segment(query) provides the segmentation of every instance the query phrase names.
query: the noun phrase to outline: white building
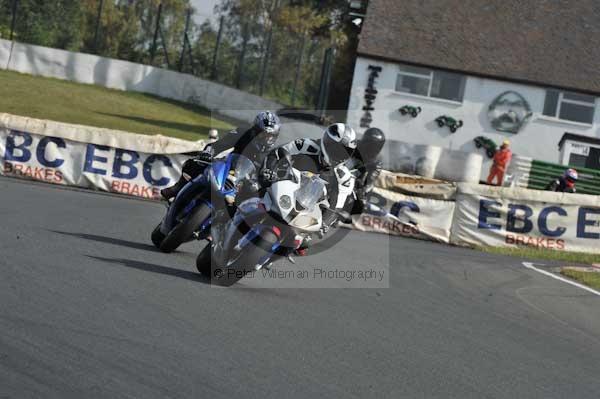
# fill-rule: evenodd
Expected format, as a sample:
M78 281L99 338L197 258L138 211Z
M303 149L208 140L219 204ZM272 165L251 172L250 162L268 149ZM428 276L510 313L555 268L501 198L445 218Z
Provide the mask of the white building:
M594 0L581 0L571 5L572 9L566 12L556 3L533 0L522 3L526 8L501 0L482 2L474 0L416 1L372 0L361 37L349 107L348 122L363 131L369 126L382 128L390 139L419 144L431 144L455 150L485 153L476 147L473 139L482 135L498 143L509 138L515 154L545 161L600 169L600 23L600 7L594 6ZM436 121L439 116L448 116L464 124L453 133L447 125L440 127ZM414 107L421 111L416 117L399 112L404 105Z

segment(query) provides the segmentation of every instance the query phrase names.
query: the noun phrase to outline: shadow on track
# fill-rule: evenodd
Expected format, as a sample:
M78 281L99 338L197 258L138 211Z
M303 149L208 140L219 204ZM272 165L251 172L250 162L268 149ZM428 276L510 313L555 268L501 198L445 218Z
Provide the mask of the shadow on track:
M86 257L108 263L120 265L134 269L176 277L182 278L187 280L209 284L211 283L209 279L197 273L189 271L167 267L159 265L126 259L111 258L107 258L89 255L85 255Z
M125 247L156 252L160 251L152 245L125 240L120 239L116 238L97 235L82 233L74 233L61 231L51 230L47 230L49 231L58 234L70 236L84 239L94 241L117 245Z

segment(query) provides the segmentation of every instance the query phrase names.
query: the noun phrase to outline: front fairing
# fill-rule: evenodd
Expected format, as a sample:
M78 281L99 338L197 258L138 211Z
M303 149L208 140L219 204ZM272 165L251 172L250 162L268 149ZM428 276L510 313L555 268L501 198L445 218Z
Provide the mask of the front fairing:
M321 206L329 207L326 196L325 182L316 175L309 173L294 170L294 179L277 181L271 185L262 200L264 207L271 212L276 214L291 227L294 229L310 233L314 233L320 230L322 223L322 215Z
M177 195L170 205L164 218L161 227L161 232L164 234L168 234L172 228L176 226L181 218L186 216L190 212L198 206L202 204L210 204L205 194L207 185L207 181L205 176L202 174L187 183Z
M238 243L256 224L260 224L266 219L267 215L258 198L252 198L241 203L238 207L233 217L227 223L219 225L212 226L213 246L213 252L214 260L217 265L223 265L229 253Z
M232 172L236 162L240 156L236 154L229 154L225 158L214 160L210 165L205 168L204 172L193 179L185 185L172 202L163 220L161 227L162 234L167 234L184 218L198 206L205 205L213 208L213 200L229 197L234 199L236 191L234 185L231 181Z

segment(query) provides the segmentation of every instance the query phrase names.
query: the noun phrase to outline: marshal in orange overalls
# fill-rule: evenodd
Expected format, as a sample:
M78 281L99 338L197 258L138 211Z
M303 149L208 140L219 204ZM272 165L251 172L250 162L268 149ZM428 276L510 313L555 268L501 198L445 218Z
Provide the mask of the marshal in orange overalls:
M493 160L493 165L491 166L489 175L487 179L487 183L492 186L495 178L497 181L495 185L501 186L504 180L504 175L507 167L512 157L512 152L509 147L510 143L507 141L505 141L500 149L495 154Z

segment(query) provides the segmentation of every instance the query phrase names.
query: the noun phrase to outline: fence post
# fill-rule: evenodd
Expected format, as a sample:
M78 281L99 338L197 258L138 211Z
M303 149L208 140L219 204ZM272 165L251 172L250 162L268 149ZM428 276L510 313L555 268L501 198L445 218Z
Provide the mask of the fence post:
M332 46L326 50L322 69L321 78L319 89L319 94L317 102L317 109L319 112L320 119L324 117L328 100L329 94L329 88L331 75L331 71L333 63L333 59L335 55L335 50Z
M151 46L150 62L151 66L154 62L155 54L156 53L157 43L160 27L160 23L162 11L162 3L159 3L155 28L152 47Z
M271 50L273 34L273 21L271 21L267 38L267 42L262 64L261 69L259 88L259 95L262 96L264 92L264 87L266 79L268 65L268 61ZM279 4L279 0L274 0L273 6L271 10L272 15L277 9Z
M211 69L211 80L216 80L217 78L217 67L218 55L222 37L222 33L224 24L224 18L222 15L220 19L218 34L213 55L213 59Z
M262 96L264 92L264 88L266 79L268 64L268 59L271 51L273 31L272 25L268 33L266 47L261 68L260 80L259 85L259 96Z
M197 68L196 67L196 63L193 55L191 42L189 39L189 37L186 37L188 44L187 48L188 50L188 55L190 62L191 71L193 75L196 75Z
M14 33L14 31L16 27L16 21L18 6L18 0L13 0L12 7L12 17L11 26L10 37L10 41L13 41Z
M186 48L188 44L188 33L190 21L192 10L188 8L186 19L183 42L178 68L179 72L183 72L183 65L185 56Z
M305 49L306 43L306 36L303 35L301 45L300 52L298 58L293 86L292 90L291 107L295 106L295 104L297 89L298 82L301 74L301 69L303 58L303 54Z
M164 33L161 27L159 25L159 31L163 49L163 51L166 63L167 63L167 68L169 69L171 68L171 64L169 58L167 43L164 36Z
M238 61L237 75L235 85L236 89L241 89L243 78L243 71L244 61L246 53L249 33L248 32L249 27L246 23L242 27L242 47Z
M94 39L94 53L98 54L98 43L100 26L104 0L99 0L98 13L97 11L96 25Z

